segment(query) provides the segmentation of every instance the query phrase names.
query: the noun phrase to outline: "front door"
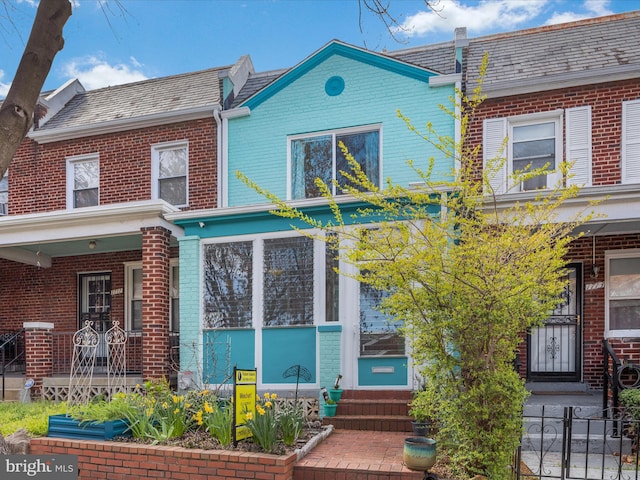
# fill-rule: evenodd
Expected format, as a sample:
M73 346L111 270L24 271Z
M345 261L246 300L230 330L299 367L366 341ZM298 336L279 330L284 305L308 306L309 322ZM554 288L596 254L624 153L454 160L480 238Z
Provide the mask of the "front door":
M527 376L529 381L557 381L578 382L581 378L581 325L582 303L582 266L578 264L569 264L567 276L568 282L561 296L562 302L545 322L543 326L533 329L528 336L528 361Z
M92 273L79 275L79 319L80 323L79 328L83 328L86 320L92 322L92 327L98 332L99 338L99 343L96 355L96 365L106 365L107 350L105 340L105 332L111 328L111 277L110 273Z
M358 350L357 357L357 386L363 388L393 387L402 389L409 387L409 360L407 355L404 336L399 331L400 323L388 317L377 309L386 293L362 283L359 287L359 307L356 345Z

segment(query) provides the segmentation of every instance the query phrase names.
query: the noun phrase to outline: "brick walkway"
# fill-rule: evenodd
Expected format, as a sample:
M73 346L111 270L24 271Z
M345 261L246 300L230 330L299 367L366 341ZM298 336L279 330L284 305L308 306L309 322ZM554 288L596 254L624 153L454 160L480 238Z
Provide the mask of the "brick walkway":
M403 466L403 451L404 439L411 435L404 432L388 432L345 430L338 429L333 432L297 464L294 471L294 480L327 480L336 478L351 479L381 480L385 479L404 480L423 479L424 473L412 471Z

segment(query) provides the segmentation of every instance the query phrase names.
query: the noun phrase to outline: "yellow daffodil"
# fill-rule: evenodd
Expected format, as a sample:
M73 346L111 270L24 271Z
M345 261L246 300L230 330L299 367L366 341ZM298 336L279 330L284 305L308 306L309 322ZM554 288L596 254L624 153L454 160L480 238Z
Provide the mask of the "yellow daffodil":
M253 416L252 412L247 412L245 415L246 420L252 420Z
M277 399L277 395L276 393L272 393L271 396L271 400L273 400Z

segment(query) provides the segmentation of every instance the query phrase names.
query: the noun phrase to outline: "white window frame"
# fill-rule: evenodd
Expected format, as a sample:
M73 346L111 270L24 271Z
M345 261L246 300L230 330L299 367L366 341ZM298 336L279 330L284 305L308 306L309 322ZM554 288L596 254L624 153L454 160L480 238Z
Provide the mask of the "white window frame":
M92 154L87 154L69 157L66 158L66 199L67 209L86 208L90 207L75 207L75 176L74 165L77 163L81 163L94 161L98 163L98 197L96 206L100 206L100 161L98 153L90 153Z
M279 326L265 327L263 320L263 302L264 290L263 286L264 250L264 241L269 240L283 238L299 237L304 235L291 231L276 232L228 237L218 237L202 240L200 256L204 258L204 249L206 245L221 243L251 242L253 250L252 313L252 322L248 329L283 328ZM308 327L324 324L325 315L324 294L319 293L324 291L325 279L325 253L324 242L317 240L313 240L313 323L305 325L292 325L285 328ZM205 312L204 300L205 296L205 279L204 264L202 261L200 274L201 296L200 312ZM336 324L335 321L329 324Z
M335 179L337 174L336 169L336 154L338 147L336 137L342 135L356 134L377 131L379 144L378 151L378 187L382 186L383 178L383 131L382 124L372 124L362 126L328 130L324 131L292 135L287 137L287 199L292 200L292 164L291 145L293 140L306 139L325 136L332 136L332 178ZM298 200L312 200L310 199L295 199Z
M8 169L7 169L4 174L2 178L2 180L6 179L7 185L7 191L6 189L7 197L7 201L5 202L1 202L0 205L0 216L4 216L8 215L8 207L9 201L8 196L9 190L8 173Z
M124 317L124 329L129 332L134 331L132 328L132 320L131 301L134 300L133 295L133 288L134 284L133 275L134 270L142 270L142 261L124 262L124 269L125 278L124 285L125 294ZM172 258L170 261L170 292L169 290L170 301L179 297L179 278L175 278L173 274L174 268L179 266L179 258ZM169 317L169 328L172 332L174 322L173 315L173 311L170 304ZM174 288L176 280L178 283L178 289ZM135 332L140 332L140 330L135 330ZM143 300L141 296L139 300Z
M159 154L162 151L178 149L184 148L186 153L186 164L185 187L185 203L183 204L173 205L177 207L187 207L189 204L189 144L188 140L180 140L182 141L169 142L165 142L151 145L151 177L151 193L152 199L160 199L159 184L159 165L160 161Z
M625 250L607 251L605 253L605 338L640 337L640 326L636 329L620 329L612 330L610 327L610 309L609 305L610 299L610 262L613 258L617 260L627 258L640 258L640 249L629 249ZM625 298L635 299L637 297L624 297ZM637 298L640 302L640 291ZM615 299L623 299L623 297L617 297Z
M540 113L507 118L507 133L508 137L507 154L507 182L512 181L515 170L513 164L514 159L513 154L513 141L514 137L513 132L514 128L518 127L534 125L545 123L555 123L555 165L551 168L556 170L556 173L547 175L547 184L546 189L551 189L561 179L558 168L563 159L563 110L555 110L557 111ZM512 192L530 192L527 190L522 190L520 184L514 184L509 191Z

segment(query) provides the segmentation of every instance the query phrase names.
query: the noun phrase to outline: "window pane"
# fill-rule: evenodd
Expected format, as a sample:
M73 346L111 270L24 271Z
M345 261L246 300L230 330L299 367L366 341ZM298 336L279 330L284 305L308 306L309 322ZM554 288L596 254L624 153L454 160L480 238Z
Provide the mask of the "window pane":
M178 177L180 178L163 179L159 181L159 194L160 198L173 205L182 205L186 204L186 177Z
M90 161L73 163L74 181L74 190L78 190L96 188L99 186L99 162L94 160Z
M8 201L8 177L6 174L1 178L0 179L0 204L6 204Z
M369 285L360 284L360 356L387 355L405 355L404 337L399 332L400 322L395 321L392 317L387 316L377 309L381 302L388 294Z
M339 321L339 275L336 271L339 265L338 253L337 249L331 247L329 243L326 244L325 267L325 322L334 322Z
M354 158L360 166L371 182L379 186L379 131L373 131L347 135L338 135L336 138L336 175L339 185L344 185L346 181L344 177L340 173L340 171L352 172L346 158L339 147L340 141L344 144L348 151Z
M538 168L544 167L545 163L550 163L551 168L554 168L555 146L555 139L548 139L544 140L536 140L525 142L513 143L513 153L514 159L531 160L538 161L538 164L533 167Z
M289 238L265 240L264 245L264 292L263 297L264 311L264 326L313 325L313 240L306 237L293 237Z
M640 300L609 300L609 324L611 330L623 330L640 329Z
M133 283L132 298L137 299L142 299L142 268L137 268L132 271Z
M187 174L187 162L186 147L163 150L158 151L159 163L159 179L186 176Z
M83 207L98 206L98 189L88 189L86 190L80 190L74 192L74 207L79 208Z
M640 258L619 258L610 260L609 297L631 297L640 298Z
M252 286L253 246L252 242L237 242L235 243L209 244L204 246L204 281L205 285L204 298L204 319L206 328L241 328L252 327Z
M292 199L314 198L320 196L320 192L315 183L316 178L322 179L326 184L330 183L332 176L332 136L321 136L311 138L292 140L291 145L292 179Z
M522 126L513 127L513 141L515 142L532 140L546 138L551 138L555 137L555 122L547 122L549 123L544 123Z
M142 300L132 300L131 303L131 330L142 330Z
M171 316L170 327L171 332L178 332L180 327L179 316L179 298L172 298L170 301Z

